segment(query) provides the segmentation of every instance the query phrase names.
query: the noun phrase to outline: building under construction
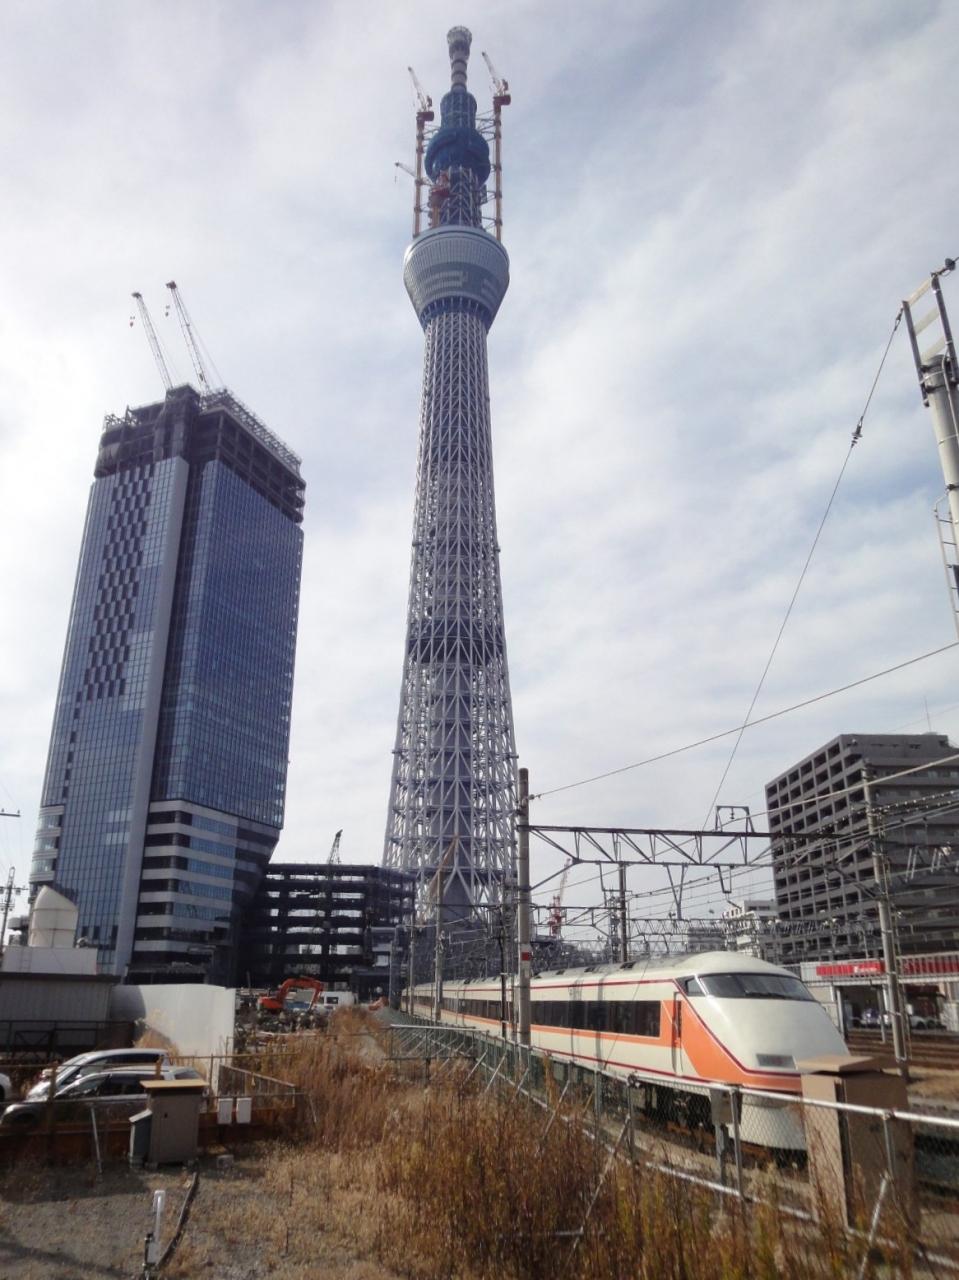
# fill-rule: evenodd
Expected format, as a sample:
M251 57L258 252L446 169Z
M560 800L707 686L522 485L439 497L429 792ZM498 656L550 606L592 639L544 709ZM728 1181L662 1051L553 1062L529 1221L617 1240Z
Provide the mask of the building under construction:
M415 877L402 872L376 866L353 864L278 863L269 865L247 913L241 938L241 981L253 987L275 987L287 977L308 976L350 988L363 997L388 992L391 954L396 958L397 927L407 926L412 912Z
M509 284L509 258L501 243L500 110L510 101L506 83L494 76L493 113L482 117L466 82L472 35L461 26L449 31L450 87L440 102L440 123L435 127L431 101L421 91L416 134L413 239L404 260L404 283L426 338L407 627L383 862L386 867L413 871L422 887L442 869L438 888L447 921L473 921L500 907L512 868L516 798L516 758L504 628L493 483L487 337Z
M97 949L100 970L140 981L184 979L233 982L240 916L261 878L283 825L301 564L304 487L298 457L228 390L213 390L194 344L200 389L171 382L144 308L143 314L167 391L164 400L106 418L97 454L45 774L31 876L32 890L49 883L77 904L80 936ZM186 334L192 336L179 297L170 283Z

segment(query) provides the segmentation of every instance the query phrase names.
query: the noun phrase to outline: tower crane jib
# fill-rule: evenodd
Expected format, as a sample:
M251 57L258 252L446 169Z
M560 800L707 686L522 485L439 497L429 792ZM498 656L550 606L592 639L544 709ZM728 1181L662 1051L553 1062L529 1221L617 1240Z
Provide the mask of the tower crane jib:
M417 100L420 113L425 113L430 112L432 105L432 99L425 91L412 67L408 66L408 70Z
M505 97L509 92L509 87L508 82L502 79L497 73L487 52L482 51L482 56L488 69L495 92L498 96Z
M145 302L140 292L134 291L131 296L136 300L141 320L156 364L165 388L168 391L172 389L173 383L170 372L160 346L158 338Z
M209 373L192 323L175 281L171 280L166 285L171 294L173 302L192 364L200 384L200 390L204 393L210 393L214 388L214 382Z
M340 861L339 852L341 838L343 833L341 829L336 832L332 844L328 857L328 865L338 865Z

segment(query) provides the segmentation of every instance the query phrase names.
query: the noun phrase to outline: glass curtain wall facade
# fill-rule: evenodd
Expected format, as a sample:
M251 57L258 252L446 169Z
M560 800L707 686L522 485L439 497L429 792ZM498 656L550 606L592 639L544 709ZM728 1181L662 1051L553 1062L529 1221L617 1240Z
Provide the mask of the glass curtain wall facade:
M100 968L142 980L179 970L182 976L232 981L239 916L255 889L282 828L302 547L303 484L297 458L228 392L202 396L187 386L169 392L164 402L107 418L101 440L80 557L44 785L31 884L51 883L78 903L80 935L97 948Z

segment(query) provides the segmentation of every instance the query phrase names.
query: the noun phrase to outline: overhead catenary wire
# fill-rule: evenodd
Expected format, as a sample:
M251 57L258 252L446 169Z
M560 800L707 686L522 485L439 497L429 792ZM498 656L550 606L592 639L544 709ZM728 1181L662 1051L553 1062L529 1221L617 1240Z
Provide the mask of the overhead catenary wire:
M748 864L728 870L730 891L718 893L707 886L712 882L714 869L704 865L689 864L690 879L684 893L684 905L689 906L732 898L733 886L741 893L753 890L756 871L771 871L774 865L770 860L771 846L766 846ZM959 788L949 788L919 797L907 797L874 806L887 831L896 830L954 812L959 806ZM861 843L864 835L862 827L841 831L832 822L816 832L817 839L788 856L791 867L808 852L818 847L818 853L833 845L837 858L842 844ZM924 772L932 767L959 762L959 753L953 753L891 773L879 775L874 781L877 786ZM807 807L814 802L843 798L863 789L861 780L842 788L777 806L775 813ZM673 890L668 885L660 888L632 891L630 901L672 898ZM569 888L579 888L600 882L601 876L597 873L570 882ZM562 872L560 868L533 886L534 892ZM745 874L754 877L743 886L741 879ZM751 816L762 817L773 811L763 810ZM788 831L782 838L790 840Z
M626 765L536 793L530 799L540 799L626 773L673 757L736 734L747 728L753 728L900 671L959 647L959 640L947 644L842 685L747 722Z
M738 751L742 739L771 668L836 498L854 449L861 439L864 422L893 341L903 317L903 307L899 308L861 413L854 429L845 455L785 612L753 694L743 723L738 732L711 801L707 807L705 821L711 815Z
M895 336L903 317L903 307L899 308L840 469L786 611L743 722L735 728L677 749L622 768L605 772L570 784L540 792L529 799L536 799L604 779L731 735L736 735L736 740L707 813L711 812L733 761L745 730L810 703L800 704L754 721L750 718L780 643L842 481L854 448L861 438L865 420ZM856 686L852 684L821 696L826 697ZM900 668L896 667L877 674L873 679Z

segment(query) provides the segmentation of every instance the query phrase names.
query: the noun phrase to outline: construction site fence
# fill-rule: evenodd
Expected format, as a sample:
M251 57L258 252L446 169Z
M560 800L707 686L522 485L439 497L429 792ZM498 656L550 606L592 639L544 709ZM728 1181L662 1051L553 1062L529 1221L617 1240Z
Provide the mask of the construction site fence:
M8 1167L32 1158L54 1163L95 1163L99 1171L106 1164L128 1158L131 1116L146 1109L147 1099L144 1094L116 1100L85 1098L46 1100L25 1108L6 1108L0 1126L0 1167ZM221 1065L219 1091L206 1090L199 1116L199 1149L215 1146L238 1146L247 1141L287 1132L295 1134L312 1114L312 1100L292 1084L242 1068ZM239 1102L249 1099L249 1107L241 1118Z
M599 1142L640 1167L705 1188L740 1204L768 1203L787 1216L813 1221L838 1212L846 1229L875 1242L907 1239L933 1272L959 1273L959 1111L887 1110L734 1085L686 1083L680 1089L651 1073L637 1072L627 1077L589 1068L474 1030L407 1021L386 1030L387 1057L394 1072L432 1084L444 1080L542 1110L545 1130L557 1122L586 1124Z
M135 1023L129 1020L71 1021L56 1021L49 1019L18 1019L0 1019L0 1057L14 1061L19 1059L40 1060L44 1063L93 1050L127 1047L131 1042ZM5 1064L2 1069L8 1074Z
M224 1089L221 1080L221 1071L244 1071L253 1078L259 1074L256 1069L262 1057L262 1053L250 1052L195 1055L168 1052L166 1060L171 1065L192 1067L200 1073L214 1091L239 1092L234 1088L235 1076L229 1078L228 1087ZM0 1054L0 1072L10 1079L12 1088L7 1103L21 1098L30 1086L46 1073L68 1061L74 1054L52 1054L25 1051L17 1054ZM293 1045L270 1048L270 1061L282 1063L285 1055L297 1053ZM251 1083L250 1093L266 1094L271 1091L264 1086ZM144 1068L144 1075L148 1076L154 1073L154 1068L148 1063ZM127 1048L128 1044L117 1046L105 1046Z

